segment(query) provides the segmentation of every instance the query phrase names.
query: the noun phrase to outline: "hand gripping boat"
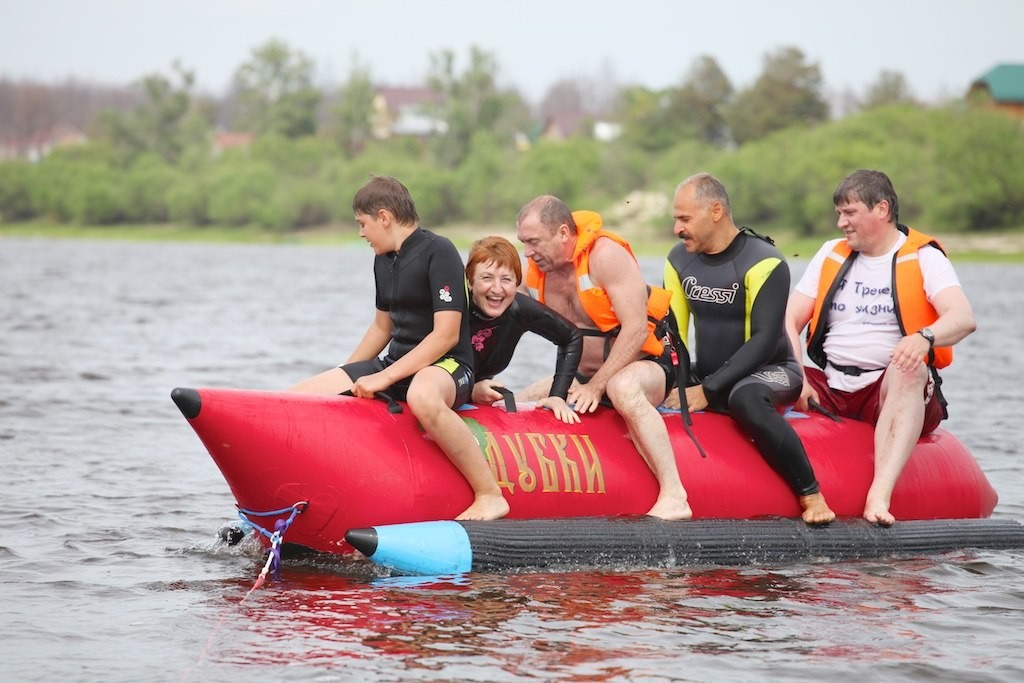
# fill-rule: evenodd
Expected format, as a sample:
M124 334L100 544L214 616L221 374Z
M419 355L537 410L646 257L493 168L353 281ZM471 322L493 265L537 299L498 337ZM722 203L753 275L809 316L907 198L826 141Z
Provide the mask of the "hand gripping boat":
M241 509L271 511L307 502L288 530L286 542L327 553L351 553L344 536L351 529L453 518L471 504L472 491L448 459L418 425L410 411L391 412L386 402L348 397L226 389L177 389L171 396L218 465ZM523 406L516 413L492 406L465 406L459 412L474 433L511 507L510 520L644 515L657 497L657 483L630 440L624 421L611 409L602 408L576 425L562 424L546 410ZM699 452L678 413L665 413L664 418L696 520L751 520L771 517L796 518L801 514L795 496L727 416L709 413L693 414L692 431L707 457ZM919 441L894 491L891 509L898 520L985 519L992 513L998 497L972 455L952 434L941 429ZM851 420L835 421L818 414L789 413L789 418L803 442L827 501L840 518L860 518L873 471L873 439L870 425Z

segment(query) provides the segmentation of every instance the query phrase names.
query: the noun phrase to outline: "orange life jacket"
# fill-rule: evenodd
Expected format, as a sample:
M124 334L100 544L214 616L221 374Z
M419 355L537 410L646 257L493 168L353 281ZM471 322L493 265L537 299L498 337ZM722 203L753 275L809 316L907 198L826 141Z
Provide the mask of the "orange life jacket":
M940 316L926 298L918 253L923 248L934 247L946 254L941 245L932 237L907 226L899 225L899 229L907 235L907 240L893 257L892 272L892 292L898 324L903 335L911 334L933 323ZM824 340L827 330L827 315L838 287L857 254L853 252L845 240L840 240L824 260L818 286L818 293L809 326L808 339L808 354L819 366L824 367L826 359L823 348ZM936 347L930 351L928 364L936 368L946 367L953 361L953 347Z
M589 270L589 259L592 248L598 238L608 238L623 246L635 260L631 247L625 239L612 232L603 230L601 217L597 212L581 210L572 213L577 229L577 238L573 256L573 261L577 277L577 292L583 309L601 332L613 336L618 332L620 324L606 291L592 283ZM647 302L648 324L648 335L641 348L648 355L660 356L664 349L663 339L658 335L659 325L668 312L672 293L662 288L648 286L649 294ZM532 297L543 303L545 274L530 260L526 275L526 285Z

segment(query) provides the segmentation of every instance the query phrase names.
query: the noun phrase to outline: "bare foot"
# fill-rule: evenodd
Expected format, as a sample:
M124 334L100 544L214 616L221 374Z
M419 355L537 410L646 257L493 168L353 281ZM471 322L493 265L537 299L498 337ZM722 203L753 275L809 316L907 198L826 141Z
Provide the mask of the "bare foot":
M476 496L472 505L455 518L456 520L473 521L487 521L499 519L507 515L510 509L508 503L499 492L498 494L484 494Z
M868 500L865 506L863 517L868 521L886 527L891 526L896 522L895 518L889 511L887 503L879 501Z
M836 515L828 506L823 495L818 493L798 497L799 503L803 511L802 516L803 521L809 525L822 525L827 524L835 520Z
M670 521L687 520L692 518L692 511L685 496L681 498L676 496L659 496L654 506L648 511L647 515Z

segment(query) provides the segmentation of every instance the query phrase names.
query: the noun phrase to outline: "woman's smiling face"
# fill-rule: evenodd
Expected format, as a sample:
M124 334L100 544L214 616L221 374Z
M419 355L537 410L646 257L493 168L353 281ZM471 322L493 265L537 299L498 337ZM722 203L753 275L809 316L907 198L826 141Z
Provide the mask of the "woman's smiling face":
M495 261L491 260L478 264L472 273L469 282L470 289L474 303L483 315L489 318L495 318L504 313L513 301L516 293L517 285L516 275L511 268L503 265L498 265Z

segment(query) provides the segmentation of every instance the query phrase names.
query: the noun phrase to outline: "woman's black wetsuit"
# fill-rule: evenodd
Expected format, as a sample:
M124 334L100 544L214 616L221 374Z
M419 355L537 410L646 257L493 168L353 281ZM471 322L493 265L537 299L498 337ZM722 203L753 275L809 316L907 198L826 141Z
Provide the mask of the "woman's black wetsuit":
M474 354L475 380L490 379L508 367L518 342L526 332L533 332L559 346L553 382L549 395L566 399L568 390L581 359L583 344L583 333L572 323L563 316L525 294L517 292L512 303L501 316L491 319L484 317L471 301L470 336Z

